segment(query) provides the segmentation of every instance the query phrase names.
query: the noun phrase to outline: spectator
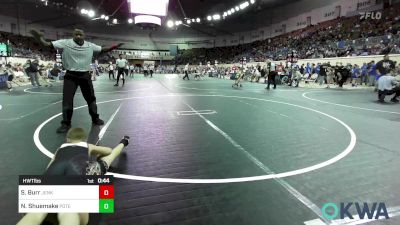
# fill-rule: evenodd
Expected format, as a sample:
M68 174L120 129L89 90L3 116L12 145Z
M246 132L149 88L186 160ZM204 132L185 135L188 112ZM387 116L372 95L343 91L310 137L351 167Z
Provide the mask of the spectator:
M41 85L39 81L39 64L38 60L35 60L31 62L29 59L27 62L26 69L26 71L28 75L30 78L32 86L36 87Z
M382 76L381 76L379 80L378 81L378 96L379 102L383 103L386 101L384 100L386 95L393 95L394 93L394 97L390 100L392 101L390 102L397 103L400 101L396 98L400 96L400 85L398 81L391 75L390 74L386 74Z

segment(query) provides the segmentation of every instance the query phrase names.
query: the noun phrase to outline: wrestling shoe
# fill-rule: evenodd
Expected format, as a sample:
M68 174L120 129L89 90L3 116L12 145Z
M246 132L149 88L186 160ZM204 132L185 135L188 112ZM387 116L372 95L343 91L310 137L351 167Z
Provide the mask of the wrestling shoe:
M392 97L391 102L395 103L399 103L399 100L395 98L393 98Z
M122 144L126 147L127 145L128 147L130 137L128 136L124 136L120 142Z
M98 118L93 120L92 121L93 125L95 125L99 126L104 125L104 121Z
M71 127L70 125L62 124L61 125L56 131L58 133L67 133L68 131Z

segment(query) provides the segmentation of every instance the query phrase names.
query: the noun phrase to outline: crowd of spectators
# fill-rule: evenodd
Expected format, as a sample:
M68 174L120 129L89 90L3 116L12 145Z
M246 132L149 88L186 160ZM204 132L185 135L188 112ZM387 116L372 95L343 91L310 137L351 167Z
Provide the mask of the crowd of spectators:
M274 70L278 76L276 76L276 82L282 84L286 84L290 86L298 86L300 82L308 84L317 83L321 86L326 85L325 87L335 86L342 87L347 84L353 87L361 86L377 88L379 79L384 75L394 76L396 80L400 81L400 67L396 61L389 60L389 55L385 55L384 60L377 62L373 61L366 61L361 64L337 62L333 64L326 62L321 63L317 62L304 64L300 64L287 62L280 62L272 67L270 66L271 61L249 64L235 65L234 64L229 66L225 65L192 65L188 71L190 74L213 77L215 78L236 80L242 75L242 79L251 82L267 82L267 75L271 72L271 68L275 68ZM184 66L181 65L175 68L175 73L181 74L184 70ZM387 72L380 72L383 70Z
M284 60L290 52L295 51L300 59L354 56L360 56L390 53L400 53L400 5L396 5L382 11L382 19L361 19L360 16L346 17L339 18L314 25L269 39L235 46L182 50L176 58L176 64L183 65L187 63L196 64L207 61L223 63L239 63L244 57L249 62L259 62L267 59L280 60Z
M59 78L61 76L62 72L54 61L54 63L43 64L36 60L27 60L26 63L10 63L4 64L0 63L0 76L3 82L0 81L0 87L4 86L3 81L12 81L7 83L8 88L11 92L12 88L12 84L19 85L24 85L30 82L33 87L38 87L44 85L45 87L52 86L52 82Z
M55 52L49 48L43 47L36 43L32 38L5 32L0 32L0 43L8 44L11 48L11 57L20 57L27 58L40 59L45 61L54 60L55 58Z

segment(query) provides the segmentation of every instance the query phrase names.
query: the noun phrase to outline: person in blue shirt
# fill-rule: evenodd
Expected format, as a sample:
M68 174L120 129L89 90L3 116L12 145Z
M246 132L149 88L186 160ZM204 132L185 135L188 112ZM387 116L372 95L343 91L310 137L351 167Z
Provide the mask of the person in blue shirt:
M312 74L312 68L310 64L311 63L307 63L305 70L305 73L310 75L309 76L309 78Z
M315 73L320 74L320 71L321 63L318 63L316 67L315 68Z
M360 79L361 73L359 66L357 64L355 65L354 66L351 71L352 77L352 86L355 87L360 83Z
M376 77L377 77L376 66L375 61L371 61L369 65L369 86L375 86L375 81L377 80Z
M368 76L368 67L367 63L363 63L363 66L361 68L361 86L364 83L366 86L368 81L367 78L368 80L367 74Z

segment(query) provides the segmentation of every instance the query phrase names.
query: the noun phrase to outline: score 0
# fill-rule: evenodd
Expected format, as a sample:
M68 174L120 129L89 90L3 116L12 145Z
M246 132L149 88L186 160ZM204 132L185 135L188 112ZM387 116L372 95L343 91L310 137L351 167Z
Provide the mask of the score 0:
M100 185L99 188L99 212L102 213L113 213L114 211L114 186L112 185Z

